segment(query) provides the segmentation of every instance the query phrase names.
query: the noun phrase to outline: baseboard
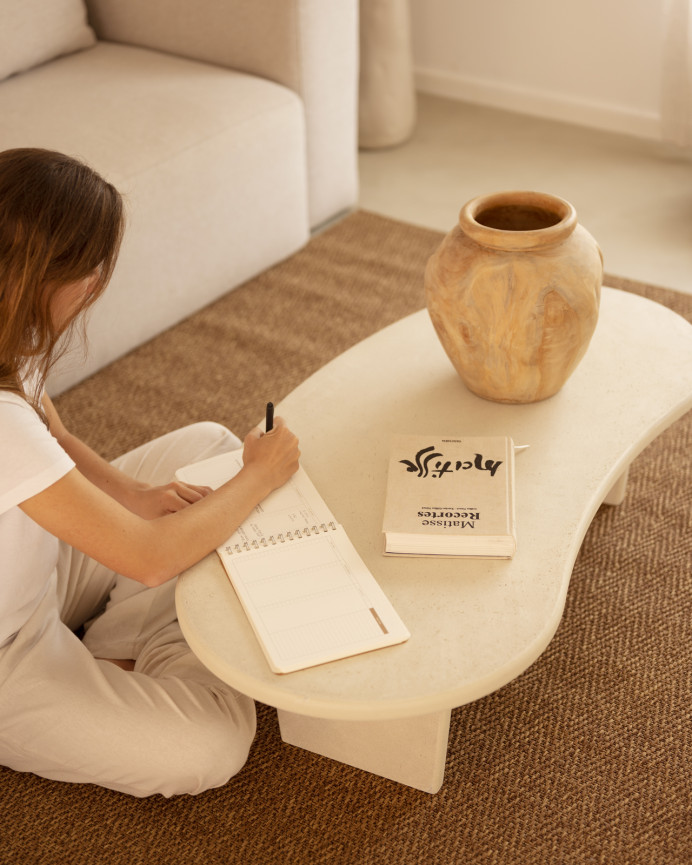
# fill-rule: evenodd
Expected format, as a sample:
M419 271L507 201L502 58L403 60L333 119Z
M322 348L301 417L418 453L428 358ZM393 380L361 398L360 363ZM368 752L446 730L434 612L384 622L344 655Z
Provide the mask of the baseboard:
M417 90L425 93L517 112L545 118L653 140L660 140L660 120L657 114L629 110L616 105L576 99L560 94L534 90L524 87L428 69L418 68L414 71Z

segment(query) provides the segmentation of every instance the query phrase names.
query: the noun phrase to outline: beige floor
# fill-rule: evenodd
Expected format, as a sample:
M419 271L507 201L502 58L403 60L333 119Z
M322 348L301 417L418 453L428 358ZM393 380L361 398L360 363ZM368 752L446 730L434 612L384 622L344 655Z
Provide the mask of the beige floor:
M531 189L554 193L573 202L581 223L596 237L604 254L606 272L692 293L692 156L662 144L429 96L419 95L417 128L411 140L398 148L360 152L361 208L420 225L446 231L455 223L460 206L476 195L508 189Z

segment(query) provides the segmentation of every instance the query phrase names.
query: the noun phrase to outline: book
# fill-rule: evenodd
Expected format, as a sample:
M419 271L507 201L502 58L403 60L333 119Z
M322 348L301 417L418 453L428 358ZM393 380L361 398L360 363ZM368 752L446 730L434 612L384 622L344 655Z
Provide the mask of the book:
M224 568L248 618L272 671L276 673L286 673L403 642L411 635L348 537L343 527L338 523L304 470L301 466L286 484L269 495L217 551ZM175 474L181 481L218 488L242 469L242 449L184 467Z
M395 437L391 446L383 524L384 550L386 555L492 557L511 558L516 550L514 487L514 446L511 438L502 436L484 437L465 437L422 435L401 435Z

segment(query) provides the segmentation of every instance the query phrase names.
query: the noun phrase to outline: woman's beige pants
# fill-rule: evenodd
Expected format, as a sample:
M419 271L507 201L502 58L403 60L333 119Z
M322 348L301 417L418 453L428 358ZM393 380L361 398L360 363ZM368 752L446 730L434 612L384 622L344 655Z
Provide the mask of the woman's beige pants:
M255 731L255 704L216 678L194 656L184 640L176 619L174 599L175 579L153 590L115 574L72 548L62 544L57 576L36 612L9 643L0 650L0 764L55 780L96 784L136 796L192 794L226 783L244 765ZM240 446L238 439L218 424L195 424L156 440L116 460L115 464L128 474L154 484L169 483L178 467ZM135 672L126 672L103 658L136 659ZM86 624L86 633L81 641L73 631Z

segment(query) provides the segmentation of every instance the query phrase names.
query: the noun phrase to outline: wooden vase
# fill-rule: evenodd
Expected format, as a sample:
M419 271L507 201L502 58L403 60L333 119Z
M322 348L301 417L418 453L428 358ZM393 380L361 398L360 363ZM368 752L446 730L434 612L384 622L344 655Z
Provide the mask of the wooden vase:
M425 275L426 304L439 339L462 380L471 391L486 399L508 403L530 403L555 395L575 369L586 351L597 322L603 267L602 253L593 237L579 224L573 205L553 195L531 192L503 192L473 199L462 208L457 225L448 233L428 263Z

